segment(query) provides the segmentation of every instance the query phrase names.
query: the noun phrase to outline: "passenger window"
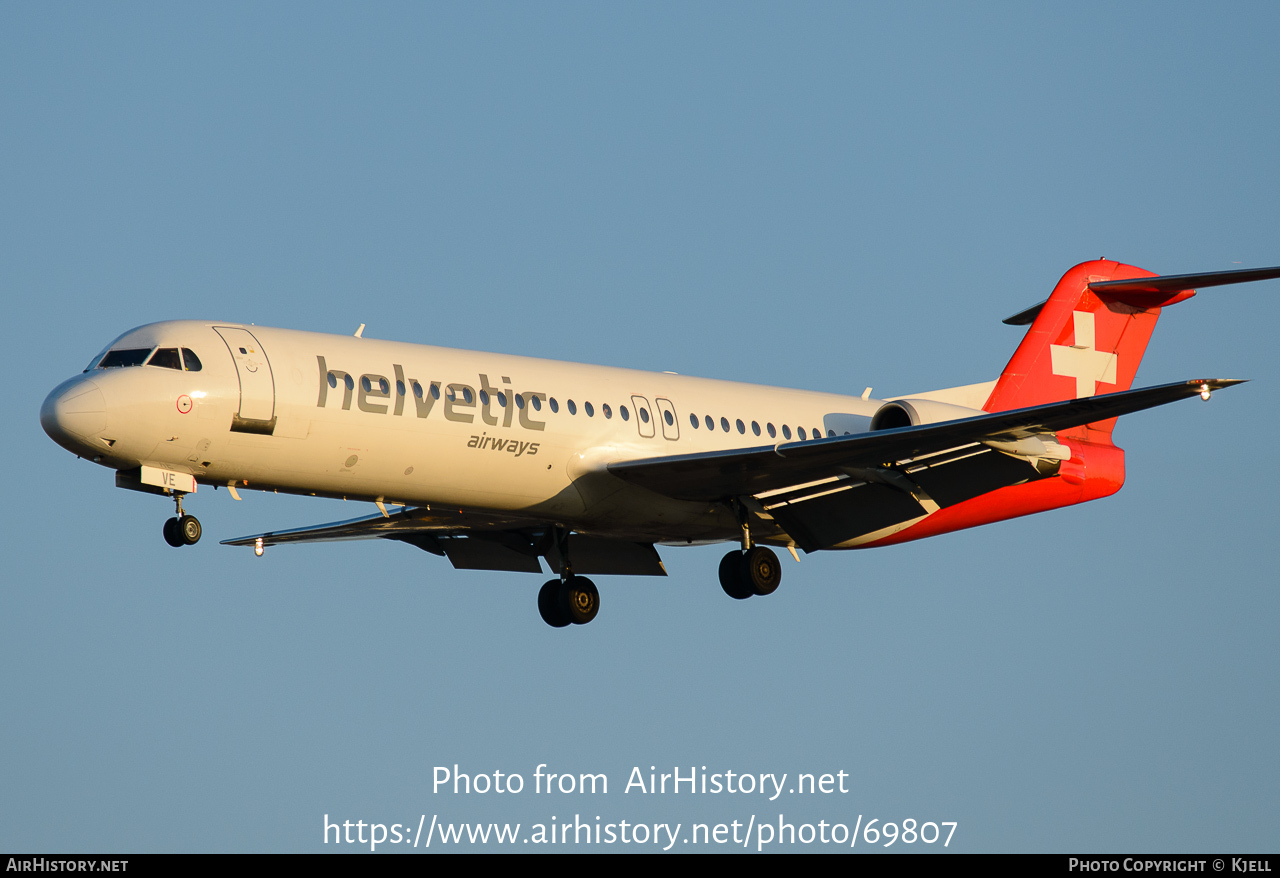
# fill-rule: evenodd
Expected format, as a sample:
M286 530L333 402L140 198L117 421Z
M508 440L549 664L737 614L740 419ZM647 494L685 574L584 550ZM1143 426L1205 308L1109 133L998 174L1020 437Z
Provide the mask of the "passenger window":
M371 382L368 376L363 376L361 380L361 386L363 390L367 393L371 391L372 387Z
M430 392L433 399L439 400L441 395L438 383L432 383L430 386Z
M730 431L730 425L728 419L724 417L721 417L720 421L722 429L726 433Z
M469 405L474 402L474 398L472 390L468 387L463 387L463 394L465 403Z
M571 398L567 402L567 409L571 415L576 415L577 409L575 402Z
M144 363L151 352L150 348L130 349L109 351L98 364L98 368L103 369L135 366L139 366Z
M344 376L344 385L348 391L353 391L355 386L354 380L349 374Z
M783 434L785 439L790 440L792 437L792 431L788 425L784 425L782 429Z
M648 410L644 408L639 408L638 411L641 421L647 424L650 420L650 418Z
M518 409L524 409L525 405L524 399L522 395L517 394L513 397Z
M415 379L412 384L412 388L415 399L423 399L423 391L420 383Z
M405 385L403 381L397 380L396 384L397 396L402 397L406 395L406 390Z
M612 419L612 410L609 404L605 403L607 404L602 404L602 411L606 419Z
M711 415L705 415L705 423L708 430L714 430L714 421Z
M740 434L745 434L746 428L744 422L740 419L736 419L736 425L737 429Z
M337 380L336 376L334 372L330 371L328 374L328 383L331 388L337 388Z
M390 392L390 386L389 381L385 378L381 378L379 382L379 389L384 396L389 396Z
M828 430L827 432L827 436L829 437L833 437L836 435L834 431L835 430Z
M690 420L691 424L694 429L698 429L700 427L700 423L697 415L690 413Z
M621 417L625 421L629 421L630 414L628 408L624 405L620 405L619 409Z
M797 428L798 438L803 441L807 441L807 436L806 431L804 427Z
M594 417L594 409L592 404L588 401L589 402L584 402L584 411L588 417Z
M769 422L766 427L768 433L771 438L776 438L777 432L773 424Z
M665 421L668 426L674 426L674 416L670 410L663 411L663 416Z
M552 396L549 400L549 405L552 413L558 413L559 409L559 405L557 400ZM536 396L535 401L536 403Z
M182 357L184 362L185 370L193 372L201 371L202 367L201 362L197 356L191 349L182 348Z
M479 398L482 405L488 405L490 401L487 391L481 390L479 393Z
M501 407L506 408L508 400L505 393L500 391L497 395L498 401Z
M751 427L754 435L759 436L761 435L761 428L758 422L753 420L751 423Z

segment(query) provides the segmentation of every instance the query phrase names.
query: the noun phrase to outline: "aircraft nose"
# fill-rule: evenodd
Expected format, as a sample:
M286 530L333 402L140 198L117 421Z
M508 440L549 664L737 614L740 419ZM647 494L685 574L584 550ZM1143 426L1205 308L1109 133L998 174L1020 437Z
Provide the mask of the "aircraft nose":
M54 441L70 450L75 451L106 428L107 419L105 398L101 390L93 381L77 378L61 384L50 393L43 402L40 413L40 420L43 429Z

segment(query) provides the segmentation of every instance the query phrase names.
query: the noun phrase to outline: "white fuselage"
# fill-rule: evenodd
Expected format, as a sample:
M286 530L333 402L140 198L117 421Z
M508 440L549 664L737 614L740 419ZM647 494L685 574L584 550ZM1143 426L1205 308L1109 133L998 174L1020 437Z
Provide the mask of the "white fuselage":
M602 468L614 461L769 445L865 430L881 400L481 352L228 323L177 320L140 327L115 340L110 350L179 347L198 354L201 371L145 366L90 369L53 390L41 411L46 430L66 448L116 470L145 466L192 475L200 483L469 511L517 512L582 531L637 540L676 542L734 539L739 525L725 505L674 501L610 477Z

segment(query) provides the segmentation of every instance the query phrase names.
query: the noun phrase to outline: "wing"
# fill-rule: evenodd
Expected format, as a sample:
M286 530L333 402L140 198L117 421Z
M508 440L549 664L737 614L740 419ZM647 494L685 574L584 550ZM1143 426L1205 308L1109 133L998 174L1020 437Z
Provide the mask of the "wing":
M612 475L664 495L683 500L716 501L774 491L834 476L849 468L878 467L893 462L910 460L983 441L1011 442L1039 433L1047 433L1100 421L1240 383L1232 379L1200 379L995 413L978 417L800 442L785 442L769 446L617 462L606 467Z
M561 564L560 546L553 529L545 520L490 512L416 507L385 515L377 514L328 524L263 533L222 541L223 545L263 548L282 544L374 539L386 539L404 542L437 555L446 556L455 568L542 573L539 557L545 557L553 572L559 572ZM567 535L569 553L575 572L628 575L667 575L654 545L575 534Z
M488 569L521 572L541 572L537 549L545 528L542 522L508 516L415 507L386 515L378 514L315 526L268 532L222 541L223 545L261 547L295 543L327 542L368 539L388 539L404 542L437 555L448 556L455 567L466 569Z
M541 526L543 522L533 519L477 512L465 513L454 509L434 510L428 507L415 507L385 515L377 514L336 522L307 527L274 531L221 541L223 545L240 546L254 546L260 538L265 546L310 542L325 542L381 538L392 539L459 536L469 533L502 532Z

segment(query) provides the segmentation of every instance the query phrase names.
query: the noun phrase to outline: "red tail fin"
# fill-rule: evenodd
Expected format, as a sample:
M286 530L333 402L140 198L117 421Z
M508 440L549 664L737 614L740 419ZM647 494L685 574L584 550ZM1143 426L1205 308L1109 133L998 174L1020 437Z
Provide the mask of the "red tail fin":
M1152 272L1106 259L1082 263L1067 271L1040 310L1027 333L1002 374L983 409L994 412L1130 389L1162 307L1195 295L1192 290L1163 293L1095 293L1088 284L1124 278L1156 277ZM1114 423L1114 419L1090 426L1093 441L1108 441Z

